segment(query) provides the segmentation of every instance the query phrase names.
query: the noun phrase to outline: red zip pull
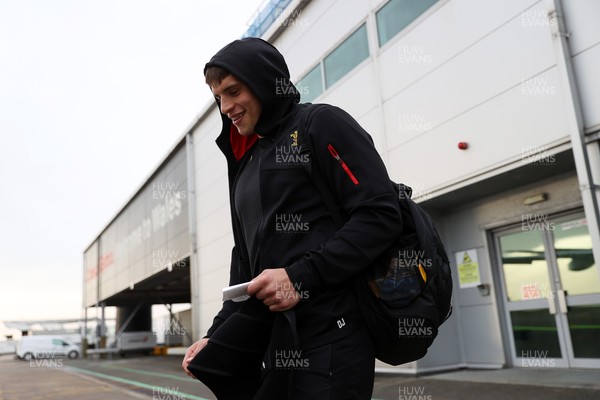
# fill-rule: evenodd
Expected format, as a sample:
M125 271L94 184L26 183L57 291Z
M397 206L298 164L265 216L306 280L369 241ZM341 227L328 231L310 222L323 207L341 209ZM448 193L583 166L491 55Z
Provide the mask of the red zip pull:
M331 144L328 144L327 148L334 159L336 159L341 166L352 181L354 185L358 185L359 183L358 181L347 165L339 155L337 151L335 149Z

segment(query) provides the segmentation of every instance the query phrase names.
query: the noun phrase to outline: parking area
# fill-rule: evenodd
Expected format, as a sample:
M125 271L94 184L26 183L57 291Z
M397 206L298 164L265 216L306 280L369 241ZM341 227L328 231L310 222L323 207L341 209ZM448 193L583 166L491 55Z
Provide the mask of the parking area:
M205 386L184 374L180 367L181 358L177 356L145 356L96 360L80 359L55 359L22 361L16 360L11 356L0 356L0 400L43 399L61 399L122 400L135 399L170 400L190 399L195 400L211 400L216 399ZM493 371L458 371L421 377L377 374L373 398L379 400L406 400L413 399L436 400L459 399L492 399L542 398L546 400L583 399L600 399L600 371L548 370L524 370L506 369Z
M70 373L65 367L66 362L62 360L39 360L23 361L15 360L13 356L5 355L0 357L0 400L49 399L88 399L93 400L116 399L132 399L139 398L135 392L129 392L133 387L116 386L83 374Z
M89 359L39 359L28 361L15 360L12 356L1 356L0 361L0 400L43 399L92 399L96 400L145 399L163 400L188 399L202 400L215 399L210 391L203 385L185 375L177 363L178 357L154 357L148 356L95 360Z

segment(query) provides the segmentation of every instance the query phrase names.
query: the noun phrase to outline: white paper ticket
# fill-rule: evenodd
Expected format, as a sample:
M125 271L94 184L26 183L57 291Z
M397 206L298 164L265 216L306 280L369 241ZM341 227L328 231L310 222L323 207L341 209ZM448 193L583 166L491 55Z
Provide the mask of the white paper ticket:
M247 293L247 288L251 282L246 282L239 284L223 288L223 293L222 297L223 301L230 300L236 302L240 302L245 300L251 297Z

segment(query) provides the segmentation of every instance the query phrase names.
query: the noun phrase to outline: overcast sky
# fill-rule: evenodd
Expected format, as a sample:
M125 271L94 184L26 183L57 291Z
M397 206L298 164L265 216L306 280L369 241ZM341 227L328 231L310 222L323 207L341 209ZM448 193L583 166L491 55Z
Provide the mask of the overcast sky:
M224 45L241 36L263 0L0 0L0 320L76 318L81 315L83 251L154 169L210 99L210 94L203 82L202 69L210 57Z

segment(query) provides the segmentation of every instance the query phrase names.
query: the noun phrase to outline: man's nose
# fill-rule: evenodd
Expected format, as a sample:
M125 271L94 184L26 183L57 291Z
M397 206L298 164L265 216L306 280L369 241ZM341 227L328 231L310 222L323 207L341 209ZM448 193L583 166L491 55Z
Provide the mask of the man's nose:
M223 114L227 114L231 111L232 107L232 102L225 98L221 98L220 105L221 103L221 111Z

